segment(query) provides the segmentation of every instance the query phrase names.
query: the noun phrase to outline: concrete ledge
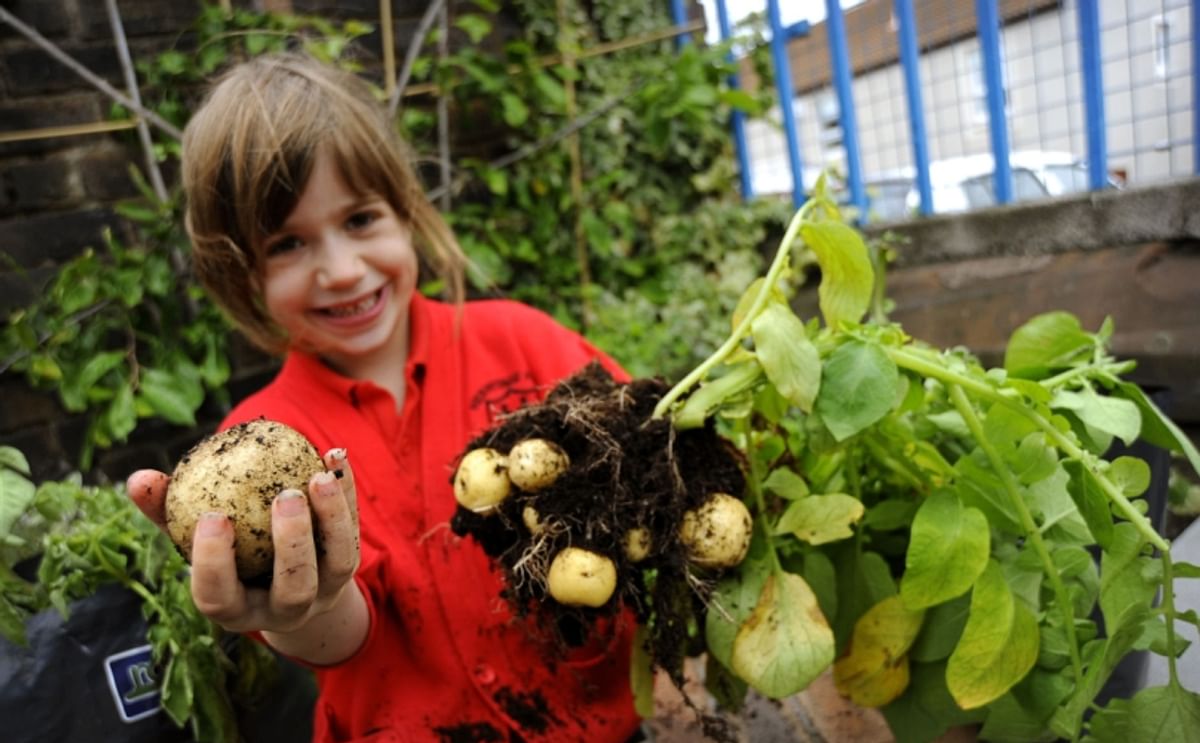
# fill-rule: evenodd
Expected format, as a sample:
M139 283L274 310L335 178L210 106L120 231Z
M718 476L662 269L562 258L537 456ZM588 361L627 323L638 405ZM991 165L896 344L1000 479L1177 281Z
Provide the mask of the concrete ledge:
M1126 245L1200 239L1200 177L1163 184L1098 192L1040 202L872 226L865 231L874 237L890 231L908 240L898 248L897 265L903 267L983 257L1044 255L1072 251L1087 251Z

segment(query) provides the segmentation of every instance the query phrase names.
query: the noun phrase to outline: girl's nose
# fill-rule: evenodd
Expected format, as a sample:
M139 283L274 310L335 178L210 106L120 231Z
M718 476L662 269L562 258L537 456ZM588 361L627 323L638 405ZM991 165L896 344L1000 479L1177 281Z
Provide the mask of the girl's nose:
M363 277L365 270L365 265L358 253L352 246L343 241L334 238L325 240L319 252L317 273L320 284L326 288L336 288L353 285Z

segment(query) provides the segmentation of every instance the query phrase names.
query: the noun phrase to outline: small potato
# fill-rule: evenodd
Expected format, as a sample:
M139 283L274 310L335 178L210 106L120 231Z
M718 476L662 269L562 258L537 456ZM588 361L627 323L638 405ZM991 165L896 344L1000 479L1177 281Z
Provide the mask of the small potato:
M705 502L695 509L685 512L679 533L689 561L700 567L718 569L734 567L745 558L751 539L752 520L748 510L741 500L724 493L713 493Z
M524 440L513 446L509 453L509 476L513 484L526 492L535 492L550 486L569 466L569 458L565 451L556 444L544 439L535 438Z
M171 477L165 498L165 518L169 535L190 560L195 525L206 512L224 513L233 523L235 538L234 544L238 576L246 580L270 574L275 563L271 527L271 508L274 498L284 489L295 489L307 494L309 478L325 469L322 459L311 443L299 432L281 423L259 419L237 425L201 440L180 460Z
M542 533L545 527L537 510L532 505L525 505L522 511L522 520L526 527L532 535L536 536Z
M508 460L504 455L494 449L484 447L470 451L463 458L456 472L454 483L454 493L459 504L471 511L482 514L492 512L496 506L508 497L511 491L511 484L508 474Z
M559 603L569 606L583 606L595 608L602 606L611 598L616 586L616 572L614 564L608 557L578 547L567 547L558 553L553 560L548 573L547 582L550 595Z
M623 546L626 557L633 563L641 562L649 555L651 547L651 536L649 530L644 527L635 527L626 532Z

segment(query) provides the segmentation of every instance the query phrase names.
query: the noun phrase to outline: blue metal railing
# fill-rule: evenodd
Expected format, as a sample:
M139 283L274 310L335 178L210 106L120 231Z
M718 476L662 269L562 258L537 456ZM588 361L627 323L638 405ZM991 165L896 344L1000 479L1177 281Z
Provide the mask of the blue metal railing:
M1031 115L1014 105L1010 113L1000 30L1008 17L1002 18L997 0L974 0L974 16L983 80L980 102L985 102L991 157L990 163L991 197L993 203L1006 204L1017 198L1027 198L1027 186L1022 179L1022 193L1014 193L1014 165L1025 168L1018 156L1013 154L1010 136L1018 143L1031 138L1018 119L1010 121L1010 116ZM1137 121L1109 121L1105 114L1105 96L1104 71L1125 54L1132 70L1134 52L1146 53L1148 49L1121 48L1116 58L1103 58L1102 37L1107 39L1114 26L1103 26L1098 0L1076 0L1074 24L1079 34L1079 76L1086 150L1087 188L1094 190L1111 186L1108 136ZM915 197L920 214L928 215L935 211L934 188L930 171L930 136L926 125L920 64L919 31L913 0L893 0L892 28L899 51L898 67L904 85L912 150L912 181L916 196L907 197L911 207ZM841 145L845 152L847 197L864 219L869 205L854 97L854 71L847 39L846 19L839 0L824 0L824 27L828 41L830 77L838 100ZM784 26L779 7L788 0L761 0L766 7L772 59L790 170L793 203L799 205L805 198L802 158L791 64L787 52L788 42L809 32L808 19ZM1191 173L1200 175L1200 0L1189 0L1190 102L1177 109L1166 106L1166 137L1148 142L1150 136L1134 126L1139 168L1143 152L1157 152L1175 145L1192 145ZM754 194L744 115L734 113L732 127L737 150L744 197ZM1163 59L1169 58L1172 41L1168 36L1172 21L1164 16L1145 16L1164 26L1162 41L1154 40L1153 44L1163 44ZM1042 139L1063 140L1072 138L1067 117L1057 113L1056 124L1063 124L1063 131L1043 131ZM730 37L730 22L724 0L716 0L722 41ZM1193 118L1185 139L1178 138L1182 121L1174 115L1186 111ZM1171 72L1157 71L1160 79L1181 79L1185 73L1172 63ZM1071 25L1069 8L1060 12L1062 26ZM1033 52L1007 64L1030 64ZM1059 99L1056 106L1066 108L1068 102ZM937 126L946 128L938 112ZM732 76L729 83L737 87L737 76ZM1127 157L1135 151L1114 152ZM1127 0L1127 13L1134 0ZM1032 61L1035 68L1043 60Z
M741 192L744 199L752 198L754 194L753 190L745 130L745 116L740 110L734 109L731 118L731 122L737 158L740 164L739 173ZM732 34L725 0L717 0L718 21L721 41L726 42L730 39ZM735 72L729 79L730 88L736 89L740 87L738 76ZM733 61L734 56L731 49L729 59Z
M912 0L895 0L894 9L898 26L897 31L899 37L900 59L904 78L909 115L917 185L919 197L919 210L922 215L933 214L932 188L929 167L929 160L923 101L920 84L918 38Z
M860 218L867 213L867 202L863 182L861 159L858 143L858 129L853 98L852 71L846 37L845 25L839 0L826 0L827 32L833 77L839 104L839 119L842 135L842 142L846 157L847 179L851 203L857 207Z
M1100 54L1100 22L1097 0L1079 0L1078 17L1081 62L1085 107L1085 118L1087 130L1087 159L1089 171L1089 186L1093 189L1102 189L1108 180L1102 68Z
M786 50L787 42L791 39L806 35L810 29L806 20L786 27L782 23L779 5L779 0L767 0L767 8L768 20L771 33L771 54L787 143L788 158L791 169L793 185L792 195L794 205L799 207L805 199L805 191L802 176L802 169L799 138L792 101L792 83L790 65Z
M996 203L1006 204L1012 201L1012 175L1009 154L1008 133L1000 49L1000 26L998 10L995 0L976 0L976 11L979 41L983 63L987 105L994 166L994 187Z

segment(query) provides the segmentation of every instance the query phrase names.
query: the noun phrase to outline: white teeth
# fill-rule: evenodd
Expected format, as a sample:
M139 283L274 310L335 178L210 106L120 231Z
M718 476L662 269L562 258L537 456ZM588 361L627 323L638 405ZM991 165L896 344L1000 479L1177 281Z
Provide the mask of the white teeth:
M372 308L377 302L379 298L378 291L353 304L341 305L334 307L325 308L324 312L335 317L348 317L365 312Z

